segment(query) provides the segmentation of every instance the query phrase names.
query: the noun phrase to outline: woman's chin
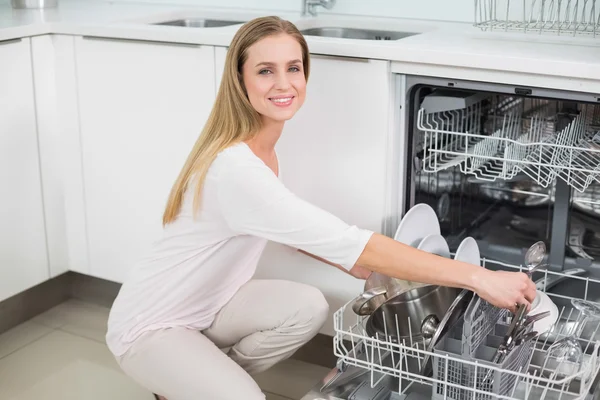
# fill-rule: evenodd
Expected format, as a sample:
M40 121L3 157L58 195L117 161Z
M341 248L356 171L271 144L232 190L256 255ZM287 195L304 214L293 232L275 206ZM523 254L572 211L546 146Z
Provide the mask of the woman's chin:
M264 117L273 121L280 122L285 122L293 118L296 113L296 110L287 110L283 111L282 109L282 111L271 113L265 115L263 114Z

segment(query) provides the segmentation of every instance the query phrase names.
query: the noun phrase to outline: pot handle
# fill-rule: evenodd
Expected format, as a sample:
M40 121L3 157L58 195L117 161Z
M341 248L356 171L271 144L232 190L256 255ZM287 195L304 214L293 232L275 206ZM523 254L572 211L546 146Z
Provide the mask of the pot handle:
M365 310L364 307L372 298L382 295L386 293L386 288L382 286L376 287L364 292L355 298L353 302L352 307L353 311L358 315L369 315L370 313Z

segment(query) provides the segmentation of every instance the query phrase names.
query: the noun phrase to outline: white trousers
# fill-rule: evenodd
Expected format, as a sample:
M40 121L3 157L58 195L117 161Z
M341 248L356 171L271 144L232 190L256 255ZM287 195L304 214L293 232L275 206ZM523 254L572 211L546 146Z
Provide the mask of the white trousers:
M276 280L251 280L240 289L228 304L221 309L211 327L202 332L183 328L172 328L149 332L141 336L125 354L117 359L124 372L143 387L170 400L264 400L265 396L251 375L264 371L278 362L290 357L294 352L318 333L328 315L328 305L322 293L316 288L295 282Z

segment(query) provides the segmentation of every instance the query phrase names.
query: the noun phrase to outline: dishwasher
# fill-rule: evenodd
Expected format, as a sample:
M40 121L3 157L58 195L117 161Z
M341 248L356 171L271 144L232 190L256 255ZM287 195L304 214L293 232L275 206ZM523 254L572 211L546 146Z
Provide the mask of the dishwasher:
M532 275L537 287L549 296L561 312L549 334L534 341L519 367L503 365L488 370L485 380L480 379L488 364L460 356L459 350L450 351L450 344L461 347L460 324L446 332L440 342L447 342L439 349L430 347L422 340L395 340L392 335L367 334L366 318L347 313L350 303L335 312L333 345L338 364L301 400L405 400L428 399L442 400L541 399L599 399L600 342L599 319L590 318L576 338L583 350L579 369L570 369L564 359L548 365L548 349L552 343L573 333L575 324L582 316L572 305L572 298L600 302L600 94L416 76L396 75L399 97L403 100L399 125L403 134L397 145L396 165L396 218L390 218L384 230L390 237L402 214L415 205L425 203L435 211L442 233L453 253L465 237L474 237L479 247L482 265L488 269L523 270L524 253L533 242L542 241L549 250L545 259L547 268ZM503 335L495 325L484 340ZM432 365L433 373L424 374L421 366ZM508 325L512 316L504 316Z

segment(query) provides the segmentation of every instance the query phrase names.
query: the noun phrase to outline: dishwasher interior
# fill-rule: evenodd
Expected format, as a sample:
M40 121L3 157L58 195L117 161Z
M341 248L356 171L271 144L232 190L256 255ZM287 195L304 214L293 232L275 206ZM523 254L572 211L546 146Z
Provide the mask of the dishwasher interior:
M539 97L513 94L527 90L512 87L512 93L478 91L465 84L460 90L437 86L414 85L410 101L414 106L409 123L410 145L408 183L406 204L427 203L436 210L442 231L453 251L465 236L472 236L478 241L482 257L514 264L522 263L524 250L537 240L543 240L550 252L549 263L555 271L571 266L590 267L600 256L600 143L600 105L596 97L572 94L569 98L561 98L565 93L542 92Z
M521 270L526 249L534 242L543 241L548 250L546 270L534 273L531 279L554 278L555 285L543 287L561 311L557 324L576 324L580 315L570 304L574 297L600 303L600 123L600 95L421 77L405 77L403 86L407 107L403 108L407 151L399 158L407 161L401 166L406 184L401 193L404 213L416 204L425 203L435 210L442 234L453 253L467 236L477 240L483 265L491 269ZM524 357L529 357L529 371L514 371L510 392L490 392L475 385L479 378L476 368L468 391L463 380L452 383L451 373L462 375L469 373L471 366L468 362L453 370L446 356L444 375L422 376L421 363L434 355L425 351L426 342L402 342L365 334L365 320L358 317L349 320L342 309L335 313L334 349L339 365L302 400L342 400L467 399L588 399L600 395L596 389L600 367L599 322L586 324L579 339L585 343L583 358L589 368L578 376L560 379L545 370L544 352L561 333L549 341L550 334L536 343ZM441 341L459 340L461 336L451 337L452 328ZM494 335L502 337L495 327L486 340L491 341ZM551 368L557 371L564 367L558 363ZM411 362L419 363L419 368L410 367Z

